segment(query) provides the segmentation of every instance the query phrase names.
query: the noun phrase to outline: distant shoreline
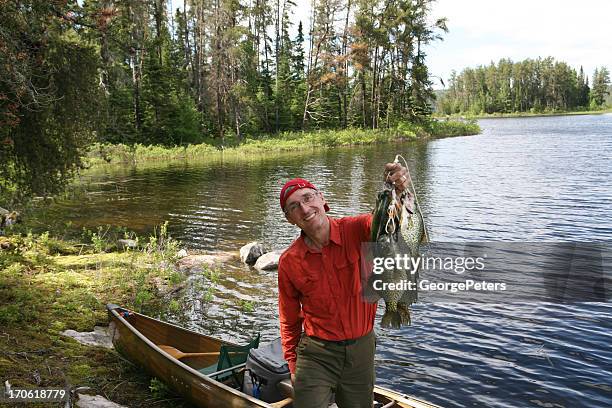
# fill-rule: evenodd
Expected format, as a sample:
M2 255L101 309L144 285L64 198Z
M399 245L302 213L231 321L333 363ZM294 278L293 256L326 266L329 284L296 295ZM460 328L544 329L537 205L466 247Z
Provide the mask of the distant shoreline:
M447 118L452 119L462 118L477 119L511 118L534 117L561 116L595 115L600 115L610 113L612 113L612 108L594 111L573 111L563 112L559 111L555 112L547 112L535 113L525 112L503 113L498 113L471 115L466 113L447 115L440 115L434 114L433 117L439 119Z

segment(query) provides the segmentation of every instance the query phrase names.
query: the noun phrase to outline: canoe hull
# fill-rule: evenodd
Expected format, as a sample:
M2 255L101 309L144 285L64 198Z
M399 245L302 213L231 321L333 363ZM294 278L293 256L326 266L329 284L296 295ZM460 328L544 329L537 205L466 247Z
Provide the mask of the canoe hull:
M112 305L107 305L110 323L110 333L116 350L140 366L172 388L180 395L198 407L202 408L223 407L242 408L263 407L274 408L271 404L264 402L207 377L185 363L190 362L202 367L216 362L216 357L198 357L191 359L178 360L163 351L158 345L168 345L184 351L202 351L206 352L219 351L222 344L232 344L207 336ZM374 393L375 400L385 404L393 400L397 403L393 407L410 408L441 408L437 406L413 397L380 387L375 386Z
M145 337L125 318L120 315L120 309L109 309L110 326L113 344L119 352L147 370L151 375L160 379L180 395L197 406L203 408L227 406L236 408L271 407L267 403L257 400L209 378L200 373L194 369L162 352L155 344ZM179 329L174 326L164 327L162 322L159 330L168 329ZM169 335L161 333L162 338Z

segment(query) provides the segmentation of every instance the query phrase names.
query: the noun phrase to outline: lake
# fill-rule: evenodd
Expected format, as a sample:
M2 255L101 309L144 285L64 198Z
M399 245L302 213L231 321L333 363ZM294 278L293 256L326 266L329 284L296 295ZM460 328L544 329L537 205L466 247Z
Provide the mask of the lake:
M490 119L480 120L482 135L388 145L319 150L238 160L230 157L221 160L173 163L140 169L110 168L81 178L81 193L41 211L36 221L42 229L49 220L69 224L77 230L111 224L146 233L167 219L172 237L178 238L189 251L234 251L249 241L260 240L272 248L284 248L299 232L285 221L277 200L281 186L289 177L306 177L323 191L334 217L370 212L381 183L383 165L400 153L408 163L431 239L438 242L608 242L612 240L612 115L600 115ZM421 302L413 306L413 325L396 331L377 328L378 348L376 360L378 383L447 407L480 406L595 407L612 406L612 308L608 302L570 303L539 302L523 303L501 301L497 303L443 302ZM212 300L203 298L200 284L194 284L187 293L184 315L172 317L187 327L237 341L245 340L250 332L261 331L264 341L278 337L276 272L259 272L235 263L222 272Z

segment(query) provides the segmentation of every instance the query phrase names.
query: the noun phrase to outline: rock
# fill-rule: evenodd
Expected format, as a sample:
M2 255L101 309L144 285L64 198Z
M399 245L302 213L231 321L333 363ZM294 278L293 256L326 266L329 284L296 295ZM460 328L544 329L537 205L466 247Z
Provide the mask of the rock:
M7 238L0 236L0 250L11 250L15 248L15 245Z
M136 240L128 239L119 239L116 244L119 251L120 250L133 249L137 247L137 242Z
M254 265L259 257L263 255L265 251L263 244L254 241L243 246L240 250L240 257L242 262L249 265Z
M188 254L186 250L184 249L182 249L177 252L177 257L179 258L183 258L187 256L188 256Z
M216 252L218 253L194 255L189 255L180 259L177 263L179 270L185 272L196 272L200 271L205 267L211 267L231 261L236 257L236 253L224 252Z
M86 345L103 347L111 349L113 348L111 337L109 332L108 327L99 326L95 326L93 332L78 332L74 330L66 330L60 333L65 336L71 337L75 339L79 342Z
M171 284L163 278L159 277L153 277L151 280L152 283L161 297L170 297L184 289L187 285L187 282L182 282L176 285Z
M4 235L4 228L12 228L13 224L22 223L22 219L21 214L17 211L10 211L0 207L0 235Z
M275 250L265 254L258 258L254 266L258 270L270 270L278 268L278 262L280 257L285 250Z
M79 399L76 403L76 407L87 408L126 408L128 407L113 402L108 400L102 396L98 395L93 396L85 394L78 394Z

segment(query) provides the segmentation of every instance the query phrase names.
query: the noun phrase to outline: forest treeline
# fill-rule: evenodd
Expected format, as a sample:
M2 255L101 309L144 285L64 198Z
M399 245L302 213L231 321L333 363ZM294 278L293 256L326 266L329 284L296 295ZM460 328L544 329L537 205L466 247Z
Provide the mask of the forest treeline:
M551 57L512 62L508 59L501 59L496 65L493 61L490 65L464 69L458 76L454 71L449 81L448 88L438 102L438 110L444 114L466 113L470 114L528 112L534 113L579 110L596 110L604 106L606 99L610 94L610 73L606 67L596 68L593 74L591 85L581 66L578 72L564 62L557 61Z
M182 8L169 13L164 0L135 1L131 0L115 1L110 8L108 0L85 3L85 16L103 12L108 21L98 37L102 68L101 84L111 99L114 112L109 112L106 133L111 141L138 140L142 142L172 145L202 141L202 135L222 139L228 136L238 139L289 130L336 129L351 127L379 128L394 125L401 119L410 120L429 115L432 95L423 48L447 29L443 19L431 24L428 19L431 0L316 0L311 3L308 21L297 21L295 14L296 4L290 0L247 1L227 0L184 0Z
M0 1L0 195L8 189L47 194L55 192L78 164L84 147L92 142L156 144L171 146L201 143L226 144L288 130L341 129L355 127L374 129L394 127L399 121L416 122L428 119L433 95L423 48L446 31L446 19L431 21L429 11L433 0L314 0L311 4L307 21L297 21L293 0L184 0L179 8L172 11L168 0L14 0Z

